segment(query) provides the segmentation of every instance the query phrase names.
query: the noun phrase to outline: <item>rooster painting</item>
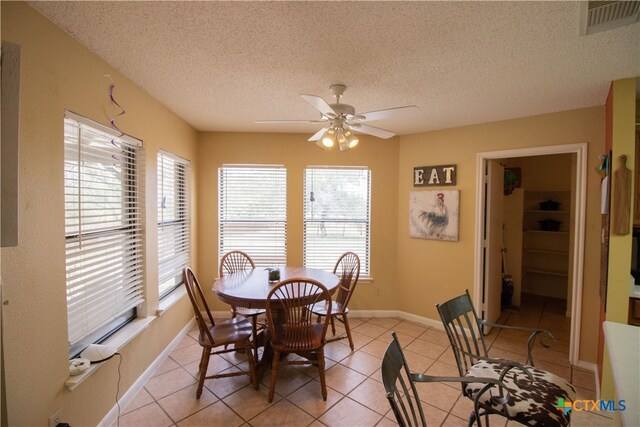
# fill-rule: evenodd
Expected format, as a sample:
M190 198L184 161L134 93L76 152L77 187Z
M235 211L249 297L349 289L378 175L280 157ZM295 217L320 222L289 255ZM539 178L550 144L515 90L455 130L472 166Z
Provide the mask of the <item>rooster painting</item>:
M439 240L447 240L458 241L458 213L459 191L420 191L411 193L410 206L410 236Z

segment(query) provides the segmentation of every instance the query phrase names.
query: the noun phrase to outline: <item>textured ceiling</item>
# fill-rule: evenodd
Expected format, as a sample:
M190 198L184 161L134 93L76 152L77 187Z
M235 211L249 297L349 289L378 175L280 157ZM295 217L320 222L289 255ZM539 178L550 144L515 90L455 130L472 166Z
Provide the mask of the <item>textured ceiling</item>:
M254 124L256 120L293 119L316 119L320 117L298 94L316 94L332 102L328 88L331 83L345 83L348 88L342 100L362 112L412 104L421 109L407 117L379 121L371 124L405 134L604 104L611 80L640 75L640 23L588 36L579 36L579 2L161 2L90 2L35 2L29 3L200 131L316 132L318 125Z

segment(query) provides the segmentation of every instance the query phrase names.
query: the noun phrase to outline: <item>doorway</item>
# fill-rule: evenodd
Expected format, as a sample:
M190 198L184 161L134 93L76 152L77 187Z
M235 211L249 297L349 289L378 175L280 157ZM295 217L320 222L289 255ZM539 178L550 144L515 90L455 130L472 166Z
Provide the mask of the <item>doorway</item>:
M574 210L573 221L565 225L570 236L569 243L571 250L567 250L571 268L567 273L568 283L566 291L572 302L570 308L570 324L569 363L576 365L579 359L579 349L583 268L586 186L586 165L587 143L510 150L480 153L477 155L476 222L474 277L474 303L483 318L494 321L500 316L501 294L495 287L485 286L497 273L501 284L502 262L502 220L503 207L492 207L492 199L497 193L503 191L502 179L504 170L497 162L503 160L560 154L574 154L574 159L571 177L573 190L565 203L569 203ZM534 306L544 312L546 301L538 298ZM555 312L559 310L557 301L549 300L549 308ZM495 181L496 176L501 178L499 186ZM519 298L523 295L520 288ZM547 172L553 175L553 169ZM527 221L538 221L534 218Z

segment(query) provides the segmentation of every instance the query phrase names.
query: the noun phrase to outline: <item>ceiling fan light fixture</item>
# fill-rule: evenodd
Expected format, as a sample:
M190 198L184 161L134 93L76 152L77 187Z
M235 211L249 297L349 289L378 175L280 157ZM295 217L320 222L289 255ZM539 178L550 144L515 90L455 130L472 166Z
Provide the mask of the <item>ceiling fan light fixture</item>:
M344 136L346 139L348 144L348 148L353 148L358 145L359 141L358 137L349 130L348 129L344 131Z
M326 150L327 149L331 149L335 144L336 140L335 129L331 128L324 133L324 134L317 144L320 147Z

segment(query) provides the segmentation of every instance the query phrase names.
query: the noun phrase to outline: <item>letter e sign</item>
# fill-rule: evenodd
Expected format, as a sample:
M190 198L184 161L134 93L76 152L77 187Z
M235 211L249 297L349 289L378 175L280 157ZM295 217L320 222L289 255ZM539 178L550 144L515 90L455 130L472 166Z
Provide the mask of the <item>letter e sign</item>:
M415 167L414 170L413 179L414 187L429 186L451 186L456 185L456 165L440 165L436 166L431 166Z

